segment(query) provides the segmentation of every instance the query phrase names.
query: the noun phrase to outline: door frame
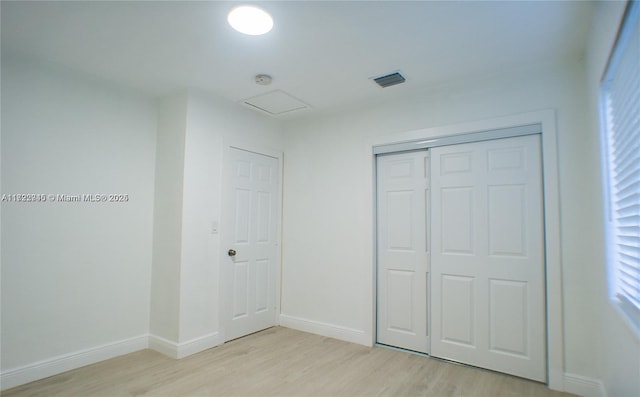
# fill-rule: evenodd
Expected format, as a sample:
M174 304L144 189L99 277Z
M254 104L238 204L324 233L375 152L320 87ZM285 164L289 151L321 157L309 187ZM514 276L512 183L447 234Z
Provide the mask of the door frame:
M219 215L219 257L218 288L219 292L218 301L218 319L221 338L223 343L227 341L226 334L226 319L229 313L230 303L226 298L228 285L225 281L225 273L224 266L228 258L227 238L223 213L229 206L229 197L225 191L225 187L229 185L228 161L232 148L278 159L278 181L276 191L277 195L276 236L277 245L275 263L276 272L275 299L275 326L280 324L282 290L281 286L282 264L282 218L283 210L282 206L283 200L283 159L284 155L282 151L275 149L253 144L242 140L232 139L224 139L222 147L222 159L220 173L221 198Z
M372 179L372 242L373 242L371 283L372 287L371 313L372 317L372 328L371 343L376 344L377 311L376 304L377 296L376 223L376 148L383 146L398 145L445 137L450 138L458 135L537 124L541 125L541 152L543 191L545 263L547 355L547 384L551 389L564 390L564 353L562 267L560 239L560 213L556 118L555 109L544 110L490 119L398 133L378 138L366 144L367 156L370 162Z

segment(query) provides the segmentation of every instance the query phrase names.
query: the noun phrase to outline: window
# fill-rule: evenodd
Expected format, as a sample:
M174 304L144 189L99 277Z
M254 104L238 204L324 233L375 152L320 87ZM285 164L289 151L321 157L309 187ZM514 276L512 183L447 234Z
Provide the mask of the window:
M603 152L604 186L606 194L607 248L607 261L610 296L635 330L640 336L640 17L640 3L636 1L629 1L623 21L601 85L601 111Z

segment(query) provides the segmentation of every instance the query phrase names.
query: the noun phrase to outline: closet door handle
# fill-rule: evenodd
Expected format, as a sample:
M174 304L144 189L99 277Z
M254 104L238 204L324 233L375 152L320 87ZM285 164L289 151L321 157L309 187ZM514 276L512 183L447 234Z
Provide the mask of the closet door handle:
M236 255L237 251L236 253L236 250L232 249L229 249L228 252L228 256L232 257Z

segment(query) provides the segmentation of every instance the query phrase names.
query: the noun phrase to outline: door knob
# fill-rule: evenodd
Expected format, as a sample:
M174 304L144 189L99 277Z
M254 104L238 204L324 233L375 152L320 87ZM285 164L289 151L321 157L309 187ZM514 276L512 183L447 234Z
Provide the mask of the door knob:
M232 249L229 249L228 254L228 256L232 257L236 255L237 251L236 253L236 250Z

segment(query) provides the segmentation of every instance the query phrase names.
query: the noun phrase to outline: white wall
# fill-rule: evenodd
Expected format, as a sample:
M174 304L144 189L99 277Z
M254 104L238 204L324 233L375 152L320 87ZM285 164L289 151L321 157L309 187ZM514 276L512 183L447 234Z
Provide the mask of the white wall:
M177 358L222 343L219 291L220 235L211 234L211 221L220 220L222 183L223 144L233 141L282 152L282 126L278 121L204 93L187 92L155 101L90 78L2 54L2 193L82 194L87 193L126 193L131 200L126 203L10 203L2 203L2 389L150 345Z
M598 309L601 321L597 329L602 346L602 356L597 359L604 385L609 396L640 396L640 339L634 335L611 305L607 297L606 282L607 276L604 264L604 236L601 232L594 248L597 261L598 281ZM624 10L625 2L597 2L590 34L587 61L587 83L588 89L590 125L585 136L589 143L592 158L599 158L598 105L597 100L600 80L604 72ZM594 214L599 230L603 230L603 211L601 206L598 212ZM595 196L600 199L602 192L598 183L594 189Z
M371 143L379 137L432 127L449 125L551 108L557 111L561 216L561 235L563 266L565 372L593 379L598 379L598 330L600 323L593 310L598 300L591 291L599 284L600 270L597 258L600 253L593 243L600 237L599 224L589 215L600 209L593 185L598 183L597 163L593 161L592 145L584 140L587 122L583 63L569 61L561 65L544 65L537 68L510 71L481 79L420 90L398 86L387 90L407 90L391 100L317 118L289 122L286 126L284 207L282 318L292 325L336 335L351 335L351 340L369 342L374 332L373 305L373 208Z
M56 357L145 335L149 328L149 309L156 124L156 110L152 101L98 82L80 78L69 73L18 61L3 52L2 67L2 193L42 193L46 194L121 193L130 195L127 203L12 203L2 202L2 373Z
M168 340L178 341L179 330L178 323L179 318L180 274L180 259L181 255L183 191L187 101L186 95L178 95L160 100L159 109L155 173L154 227L153 242L153 268L151 276L151 307L150 334Z
M212 222L216 221L221 225L223 147L230 142L243 142L273 150L282 151L282 135L280 122L237 105L196 91L190 92L162 100L160 108L156 194L156 207L152 299L152 334L165 339L163 351L173 356L180 357L224 342L220 314L220 234L211 233Z
M184 191L181 282L180 341L184 342L219 333L222 326L219 311L220 306L219 281L221 252L220 241L225 229L216 234L211 233L212 222L217 221L221 227L222 196L225 188L222 184L223 146L231 142L246 142L252 145L282 151L282 135L280 122L216 97L192 90L188 98L184 177Z
M220 220L222 183L223 143L234 141L282 152L282 125L277 121L231 103L197 92L186 92L155 101L78 74L2 54L2 193L40 193L51 194L122 193L130 195L127 203L6 203L2 203L2 389L150 345L177 358L222 343L219 291L220 237L210 233L212 220Z

